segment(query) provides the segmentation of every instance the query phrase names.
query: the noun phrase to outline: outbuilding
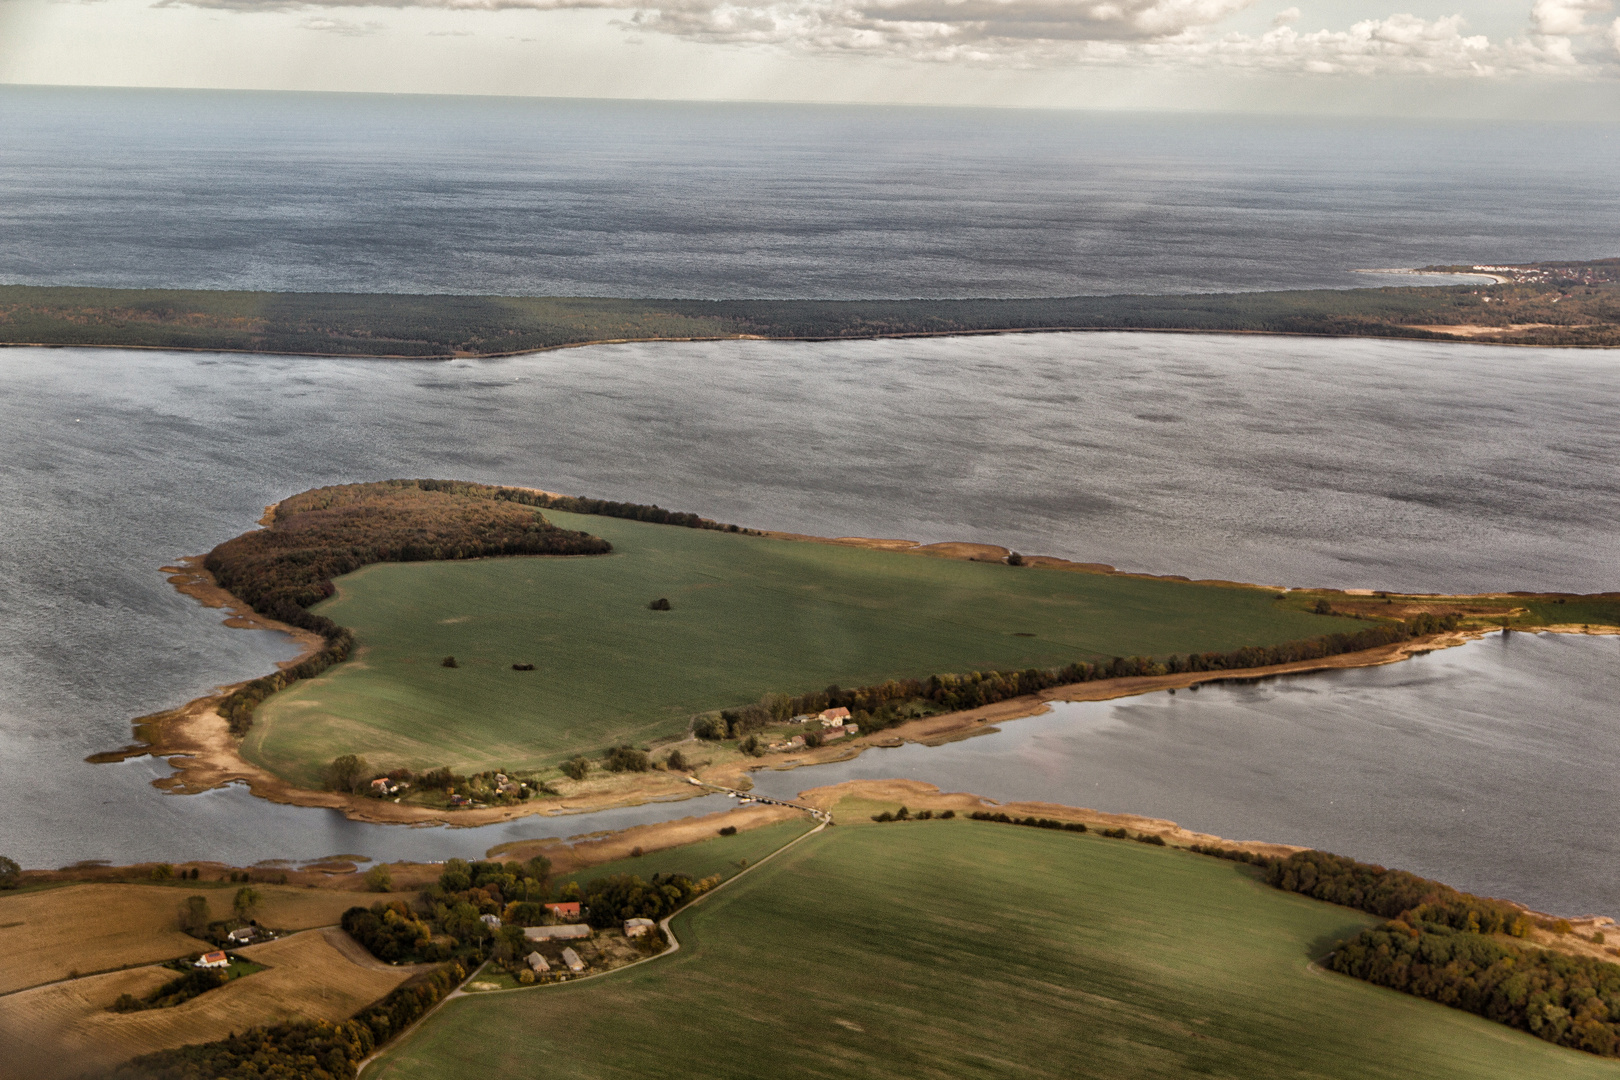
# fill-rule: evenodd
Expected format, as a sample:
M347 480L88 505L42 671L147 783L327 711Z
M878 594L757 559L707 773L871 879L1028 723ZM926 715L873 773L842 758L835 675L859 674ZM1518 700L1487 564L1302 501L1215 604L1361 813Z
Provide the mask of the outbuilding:
M531 970L538 974L549 972L550 966L544 957L537 951L532 951L525 959Z
M581 912L581 906L579 902L554 902L544 904L545 908L553 915L559 918L578 918Z
M624 932L627 937L633 938L643 936L652 930L656 925L652 919L638 917L626 920L624 924Z
M587 924L570 924L549 926L529 927L524 929L525 939L533 941L585 939L591 937L591 927Z
M586 966L576 951L569 947L562 949L561 958L570 971L576 973L584 971Z
M234 944L243 944L251 941L255 935L256 931L255 927L250 926L240 928L230 931L227 935L227 940Z

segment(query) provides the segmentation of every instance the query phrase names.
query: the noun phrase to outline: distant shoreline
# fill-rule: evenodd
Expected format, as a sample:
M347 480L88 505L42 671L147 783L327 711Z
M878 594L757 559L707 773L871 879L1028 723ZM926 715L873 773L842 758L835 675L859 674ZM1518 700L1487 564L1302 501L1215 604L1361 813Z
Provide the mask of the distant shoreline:
M810 342L1061 332L1142 332L1378 338L1570 347L1620 347L1620 322L1613 301L1620 288L1620 261L1582 264L1536 264L1523 268L1419 268L1362 272L1490 278L1488 291L1475 284L1154 295L872 300L711 300L113 289L0 285L0 343L24 347L96 347L291 356L391 359L499 358L585 345L742 340Z

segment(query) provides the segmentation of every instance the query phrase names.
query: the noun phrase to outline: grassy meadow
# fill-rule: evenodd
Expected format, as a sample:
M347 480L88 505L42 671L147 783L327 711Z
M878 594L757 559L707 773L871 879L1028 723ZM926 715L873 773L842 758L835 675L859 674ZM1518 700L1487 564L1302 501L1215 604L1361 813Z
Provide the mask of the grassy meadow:
M1620 1077L1620 1063L1549 1045L1475 1016L1314 969L1309 961L1373 920L1370 916L1267 888L1240 865L1140 843L959 820L847 825L810 838L674 920L682 951L631 971L575 984L454 1000L367 1069L367 1080L476 1076L488 1080L544 1075L564 1078L705 1076L1166 1078L1193 1075L1361 1080Z
M547 766L581 752L680 734L694 712L746 704L770 692L798 692L946 672L1057 666L1076 660L1234 649L1363 628L1367 623L1310 614L1276 602L1269 591L966 561L548 512L548 520L611 540L614 553L586 558L517 558L372 565L339 580L339 595L312 610L354 630L360 648L356 658L278 694L261 706L242 749L249 758L294 781L318 785L323 766L341 753L361 753L375 768L451 766L459 772ZM657 597L671 600L670 612L647 609ZM533 663L535 671L514 672L513 663Z

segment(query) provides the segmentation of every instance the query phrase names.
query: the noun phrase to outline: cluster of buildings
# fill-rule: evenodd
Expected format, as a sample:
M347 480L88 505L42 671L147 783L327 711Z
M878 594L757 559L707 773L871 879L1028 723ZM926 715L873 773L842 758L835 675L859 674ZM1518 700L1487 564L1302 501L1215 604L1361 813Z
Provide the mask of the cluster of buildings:
M820 714L802 714L792 718L792 722L798 724L819 723L823 739L829 739L858 734L860 727L851 721L850 711L844 707L823 710ZM788 751L803 748L806 744L805 736L796 735L788 740L771 745L769 749L776 751Z

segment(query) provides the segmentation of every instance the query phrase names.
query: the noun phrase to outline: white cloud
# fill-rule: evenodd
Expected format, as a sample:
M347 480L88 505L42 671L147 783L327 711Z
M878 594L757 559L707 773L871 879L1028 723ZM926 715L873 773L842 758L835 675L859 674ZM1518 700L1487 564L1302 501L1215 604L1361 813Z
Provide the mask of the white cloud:
M1215 25L1252 5L1256 0L532 0L156 0L159 7L197 7L239 11L416 8L457 11L598 9L627 12L620 27L713 44L749 45L812 53L1032 67L1073 65L1218 66L1320 75L1397 73L1450 76L1482 76L1525 73L1592 74L1595 35L1604 34L1620 49L1620 18L1609 28L1589 26L1586 17L1609 9L1613 0L1534 0L1526 36L1499 40L1468 33L1461 14L1428 19L1409 14L1362 20L1345 29L1298 30L1299 7L1281 10L1266 33L1218 33ZM348 34L371 33L382 27L323 17L305 22L309 28Z
M328 17L311 17L301 21L300 27L307 30L336 34L344 36L366 36L377 33L386 28L382 23L371 21L359 23L348 20Z
M1531 22L1536 32L1543 35L1562 36L1575 36L1583 34L1592 29L1584 22L1587 14L1608 11L1611 6L1610 0L1535 0L1531 13Z

